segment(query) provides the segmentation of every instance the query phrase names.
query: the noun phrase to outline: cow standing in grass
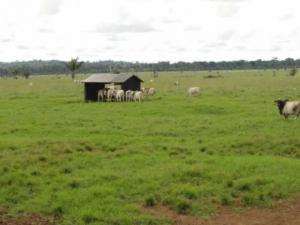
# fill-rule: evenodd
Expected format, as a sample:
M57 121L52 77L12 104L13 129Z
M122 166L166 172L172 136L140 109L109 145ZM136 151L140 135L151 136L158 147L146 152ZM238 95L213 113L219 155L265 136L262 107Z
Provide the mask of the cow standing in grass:
M153 88L149 88L147 94L148 96L152 96L155 95L156 91L155 88L151 87Z
M116 101L120 102L124 100L125 95L123 90L117 90L116 93Z
M146 88L144 86L141 90L141 91L145 97L151 96L155 95L156 91L156 89L152 87L150 88Z
M299 117L300 115L300 101L290 101L287 99L285 100L276 100L275 103L276 103L279 110L280 115L283 115L285 118L286 119L290 116L294 116L292 115Z
M106 98L107 96L107 101L109 101L109 102L113 100L114 98L115 100L116 95L116 91L111 89L108 89L107 94Z
M149 90L149 88L143 87L142 89L141 87L141 92L146 95L147 95L147 94Z
M125 94L126 100L127 101L133 101L134 93L134 91L128 90L127 90Z
M101 88L98 92L98 103L101 99L102 102L105 101L106 95L106 90L102 89Z
M134 99L135 103L136 101L141 102L142 101L143 95L142 91L136 91L134 94Z
M198 87L190 87L188 90L188 96L193 97L191 96L196 96L200 94L200 88Z

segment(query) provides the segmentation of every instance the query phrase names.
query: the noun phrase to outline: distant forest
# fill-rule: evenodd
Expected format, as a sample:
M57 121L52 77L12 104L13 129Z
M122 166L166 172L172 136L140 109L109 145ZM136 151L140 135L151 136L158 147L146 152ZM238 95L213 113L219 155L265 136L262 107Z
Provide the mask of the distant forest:
M191 62L180 62L172 63L168 62L148 63L143 63L135 62L137 63L118 61L109 61L85 62L79 70L78 73L105 73L110 72L114 73L127 72L129 73L145 71L151 71L155 72L164 71L185 71L216 70L228 70L261 69L291 69L300 67L300 59L288 58L284 60L279 60L275 58L271 60L262 60L248 61L244 60L234 61L208 62L203 61ZM48 61L36 60L31 61L21 61L6 63L0 62L0 76L28 75L37 74L60 74L69 73L69 72L66 66L66 62L55 60Z

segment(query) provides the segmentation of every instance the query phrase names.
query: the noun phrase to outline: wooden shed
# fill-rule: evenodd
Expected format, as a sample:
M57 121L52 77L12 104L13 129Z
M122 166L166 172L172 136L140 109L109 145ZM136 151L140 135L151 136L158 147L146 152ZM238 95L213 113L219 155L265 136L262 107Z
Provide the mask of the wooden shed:
M141 89L141 82L144 82L140 78L135 75L119 74L94 74L81 82L84 83L84 88L85 100L88 101L97 101L98 99L98 91L105 88L108 85L112 85L110 84L122 86L121 87L121 89L125 91L129 90L136 91Z

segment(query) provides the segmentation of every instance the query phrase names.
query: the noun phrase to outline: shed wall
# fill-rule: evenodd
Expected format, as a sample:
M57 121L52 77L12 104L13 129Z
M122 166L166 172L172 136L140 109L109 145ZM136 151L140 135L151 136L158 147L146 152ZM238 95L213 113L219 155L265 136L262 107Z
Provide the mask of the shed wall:
M101 83L93 82L95 83L90 83L86 82L84 88L85 100L88 101L98 101L98 91L102 89L105 89L105 84L110 84L108 83ZM135 76L133 76L127 80L123 83L119 83L119 82L113 84L117 85L121 85L121 89L125 91L130 90L137 91L141 89L141 80Z
M98 92L100 89L104 89L105 85L101 83L85 83L85 100L88 101L97 101L98 99Z
M140 80L135 77L132 77L130 78L125 82L122 84L121 85L123 90L126 91L128 90L137 91L141 89L141 84Z

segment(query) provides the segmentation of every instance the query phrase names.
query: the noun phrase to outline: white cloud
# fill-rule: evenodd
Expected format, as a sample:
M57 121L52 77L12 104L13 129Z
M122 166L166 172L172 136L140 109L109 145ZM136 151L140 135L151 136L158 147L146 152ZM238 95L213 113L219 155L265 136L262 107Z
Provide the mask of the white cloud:
M51 29L44 28L40 28L39 27L38 32L43 33L52 33L55 32Z
M300 57L300 29L299 25L300 15L296 10L300 5L298 0L273 1L251 0L191 0L187 1L179 0L112 0L108 1L100 0L1 0L0 9L0 25L1 29L0 40L0 61L5 61L34 59L67 59L73 56L78 56L84 60L100 60L108 59L134 61L168 61L221 60L268 58L276 56L280 58L293 57Z
M219 48L217 49L221 48L226 47L226 43L224 42L211 42L206 44L202 47L209 49L214 49Z
M54 15L58 13L59 13L61 4L62 4L62 0L41 0L40 10L40 14L45 15Z
M189 25L185 27L184 30L187 31L201 31L203 28L201 26L197 25Z
M25 50L29 49L29 47L24 45L18 45L17 48L21 50Z
M122 33L145 33L155 31L155 30L151 25L144 23L135 23L131 24L111 24L99 26L96 30L96 32L101 33L113 33L111 34L117 33L115 34Z
M113 34L111 35L106 39L110 42L116 42L125 41L126 39L122 36L124 35L120 36L122 35Z
M7 43L12 41L12 39L8 38L4 38L0 40L2 43Z
M227 17L231 17L238 13L240 9L240 6L236 4L223 3L221 4L217 7L217 14L218 16L226 18Z
M220 2L225 3L223 2L228 3L238 3L250 1L252 0L208 0L206 1L216 2Z
M285 14L284 14L278 17L279 21L284 21L293 19L295 17L295 13L294 12L290 12Z
M219 35L219 39L222 41L226 41L230 40L233 36L235 32L234 30L228 30L224 32Z

